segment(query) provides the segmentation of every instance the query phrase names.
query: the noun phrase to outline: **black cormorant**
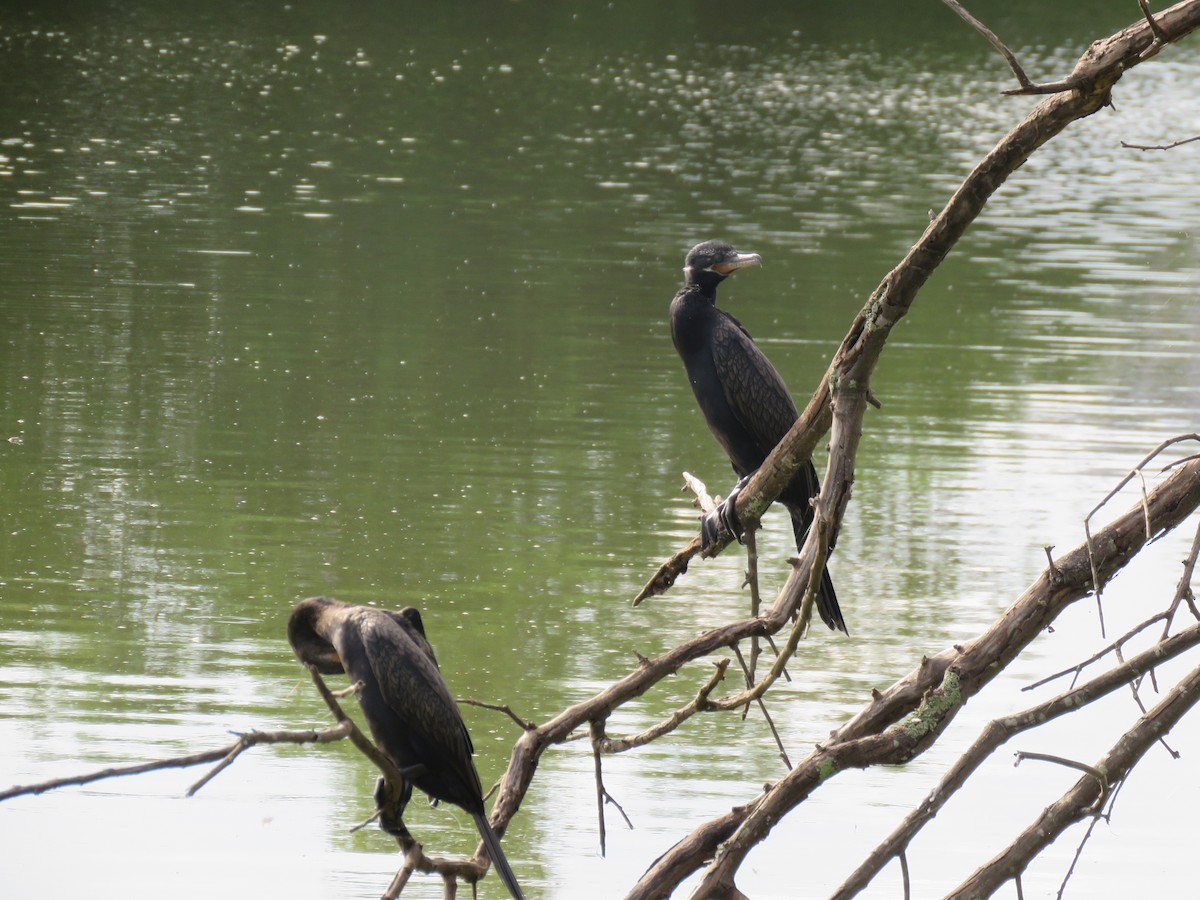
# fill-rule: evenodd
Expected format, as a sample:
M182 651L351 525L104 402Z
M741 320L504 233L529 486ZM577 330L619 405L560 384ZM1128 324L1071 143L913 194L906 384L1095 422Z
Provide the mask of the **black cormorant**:
M317 597L304 600L296 606L288 622L288 638L299 660L323 674L348 674L352 682L362 682L358 697L375 742L409 781L432 798L459 806L472 816L498 876L515 899L522 900L522 892L485 813L480 780L472 760L473 744L456 704L440 674L434 654L426 638L419 612L412 607L395 612Z
M782 378L737 319L716 306L716 287L738 268L762 264L760 255L740 252L726 242L711 240L698 244L685 257L684 284L671 303L670 319L673 342L683 361L693 391L711 432L725 451L737 476L744 479L756 471L798 418L798 411ZM819 482L811 460L794 475L778 498L791 513L797 549L801 547L814 515L809 500L819 492ZM824 571L816 602L817 610L828 628L847 631L828 571ZM727 498L723 514L728 516L734 506Z

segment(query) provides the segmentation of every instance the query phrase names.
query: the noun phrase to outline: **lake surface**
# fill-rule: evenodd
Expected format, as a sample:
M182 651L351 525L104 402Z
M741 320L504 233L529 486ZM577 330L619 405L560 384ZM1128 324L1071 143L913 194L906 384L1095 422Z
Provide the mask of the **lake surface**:
M285 619L298 598L323 592L351 602L419 606L452 690L543 721L622 676L636 661L746 611L738 553L693 567L670 594L633 609L628 602L659 562L694 533L697 515L677 487L686 468L724 494L731 473L696 409L665 324L686 249L720 235L766 260L721 289L803 403L863 301L971 167L1033 102L999 96L1010 77L1001 60L940 4L760 4L734 17L723 4L444 4L426 11L315 2L283 4L51 4L0 14L0 438L0 782L22 783L220 746L233 730L321 727L329 718L285 641ZM897 329L875 379L853 501L832 568L852 636L814 632L770 706L794 760L917 661L988 625L1044 567L1043 546L1079 544L1083 517L1148 449L1200 422L1200 143L1157 154L1121 149L1120 141L1156 145L1196 134L1200 43L1194 38L1125 77L1108 109L1056 138L1003 188ZM181 796L200 770L119 779L0 804L0 893L5 897L378 897L399 861L378 829L348 830L371 813L372 768L348 747L253 749L191 800ZM606 785L635 825L610 817L606 858L598 854L591 755L582 742L549 751L504 845L531 897L620 897L670 844L783 773L761 718L705 717L647 749L605 761ZM909 767L844 775L795 812L749 859L738 885L754 898L826 895L931 786L988 719L1051 695L1019 688L1103 647L1093 602L1082 602L958 718L944 742ZM1087 847L1071 886L1076 896L1176 895L1190 888L1200 776L1200 725L1189 720L1169 740L1182 760L1153 749ZM1004 749L908 854L916 896L938 896L991 857L1076 778L1068 769L1012 761ZM1008 41L1035 79L1063 75L1087 43L1133 21L1134 3L976 3L970 6ZM1193 527L1157 544L1105 593L1109 637L1168 604ZM1139 715L1127 693L1097 711L1011 747L1096 760ZM409 818L431 854L470 853L475 837L466 815L416 802ZM687 700L708 674L699 663L615 716L610 730L638 730ZM485 786L501 776L517 729L499 714L465 708ZM1028 871L1025 896L1053 896L1081 835L1073 830ZM783 581L789 527L773 513L760 540L767 591ZM440 897L439 883L420 877L404 896ZM873 886L873 895L899 896L895 867Z

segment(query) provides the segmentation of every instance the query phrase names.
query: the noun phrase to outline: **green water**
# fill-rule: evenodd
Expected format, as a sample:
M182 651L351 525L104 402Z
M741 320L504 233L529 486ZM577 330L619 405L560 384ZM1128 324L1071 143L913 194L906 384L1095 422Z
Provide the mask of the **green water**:
M452 689L541 722L621 676L633 663L744 610L737 555L693 567L671 595L631 610L628 601L661 559L695 532L695 514L677 488L684 468L725 492L730 472L694 406L664 320L689 245L719 235L766 260L721 291L803 400L859 307L972 165L1031 103L997 95L1009 77L998 58L939 4L755 4L737 15L721 4L444 4L439 8L290 4L45 6L0 17L0 607L0 779L15 784L219 745L230 730L320 725L326 717L283 638L287 611L306 594L421 609ZM1076 126L1020 170L924 291L879 367L852 506L833 567L852 638L815 634L774 710L794 759L925 653L976 634L1040 571L1043 545L1079 543L1082 516L1149 447L1198 423L1198 144L1160 155L1121 150L1120 140L1155 144L1192 135L1200 60L1194 39L1130 75L1116 90L1117 107ZM0 805L0 892L8 897L214 895L378 897L396 864L385 835L347 829L370 813L370 766L344 749L253 751L191 801L186 773L109 782ZM762 724L709 718L646 750L608 762L605 781L636 827L609 820L609 856L598 856L591 760L582 744L549 752L505 846L531 896L620 896L655 857L703 820L747 799L782 771ZM1009 693L983 699L948 746L908 769L842 778L764 844L739 883L752 896L817 896L830 889L919 796L986 717L1030 703L1017 687L1102 645L1091 609L1017 666ZM943 839L913 876L923 896L944 891L999 849L1062 785L1027 769L1001 772L960 814L948 860ZM1042 78L1064 73L1087 42L1132 21L1133 3L972 4ZM1145 787L1148 827L1131 812L1119 838L1086 856L1095 891L1146 883L1140 862L1181 812ZM1141 620L1172 589L1183 544L1144 563L1108 617ZM517 731L502 716L466 709L485 784L500 776ZM635 730L685 700L708 675L698 666L622 711L613 728ZM471 850L470 821L441 810L413 813L430 852ZM768 584L781 581L788 527L770 515L763 540ZM981 826L971 806L1029 791L1029 805ZM1061 847L1025 885L1053 892L1073 850ZM1163 865L1156 893L1179 891L1186 868ZM1094 759L1116 735L1101 730L1078 754ZM428 877L405 896L441 896Z

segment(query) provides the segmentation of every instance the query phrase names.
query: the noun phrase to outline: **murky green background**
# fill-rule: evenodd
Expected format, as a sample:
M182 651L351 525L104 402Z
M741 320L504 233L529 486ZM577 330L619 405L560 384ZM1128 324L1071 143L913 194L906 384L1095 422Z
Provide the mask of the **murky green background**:
M677 488L684 468L725 492L730 472L695 408L664 321L687 247L715 235L764 255L765 267L736 277L722 293L803 400L866 296L970 167L1032 102L997 95L1009 82L1003 63L939 3L596 3L335 4L50 4L0 11L0 705L0 782L19 783L217 746L234 730L322 725L327 717L284 640L285 617L298 597L325 592L349 601L420 606L452 689L541 721L623 675L635 661L745 610L737 555L694 567L671 595L631 610L628 601L658 562L695 530L695 514ZM1119 142L1160 143L1200 133L1200 43L1192 39L1121 82L1115 107L1078 125L1023 167L924 291L879 367L852 507L833 567L852 637L815 634L771 706L794 759L917 660L988 624L1044 565L1043 546L1079 543L1082 517L1141 454L1199 419L1200 145L1141 155ZM371 770L350 748L252 750L194 799L182 800L191 772L126 779L0 804L0 892L6 897L378 897L397 863L384 834L347 829L370 813ZM760 719L700 719L669 739L606 763L606 783L635 826L609 818L609 855L598 856L591 760L583 743L551 751L504 843L531 897L616 897L692 826L751 796L782 770ZM988 717L1035 702L1018 687L1101 647L1094 606L1086 603L961 718L948 741L912 767L840 777L753 855L738 884L755 898L826 894L922 794ZM1193 722L1172 738L1183 760L1154 751L1084 855L1078 895L1179 894L1190 884L1200 730ZM996 852L1075 777L1029 763L1014 772L1005 752L909 855L917 894L934 897ZM972 3L1038 78L1059 77L1088 42L1134 20L1136 4L1118 2ZM1114 588L1106 610L1110 634L1166 605L1189 534L1162 543ZM1138 711L1124 694L1102 713L1017 747L1096 759ZM500 776L517 729L498 714L467 708L485 784ZM689 696L708 674L699 664L620 713L613 730L641 728ZM429 852L473 849L470 820L443 808L412 813ZM1026 875L1026 897L1052 894L1071 860L1073 834ZM779 583L789 528L769 515L763 569ZM408 893L440 897L439 884L424 877ZM897 896L895 869L876 887Z

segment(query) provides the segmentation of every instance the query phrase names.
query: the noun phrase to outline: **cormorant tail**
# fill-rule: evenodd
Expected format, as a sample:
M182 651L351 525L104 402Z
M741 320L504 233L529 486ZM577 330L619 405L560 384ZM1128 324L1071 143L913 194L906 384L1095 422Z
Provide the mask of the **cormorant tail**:
M848 630L842 615L835 591L828 569L826 568L822 573L822 578L816 599L815 605L822 620L830 629L839 630L848 635Z
M472 815L494 870L514 900L524 900L524 895L501 847L500 840L492 828L485 813L479 812Z
M848 630L843 617L829 572L827 567L823 572L815 603L818 614L828 628L848 634ZM808 527L798 516L792 515L793 525L798 551L803 545Z

